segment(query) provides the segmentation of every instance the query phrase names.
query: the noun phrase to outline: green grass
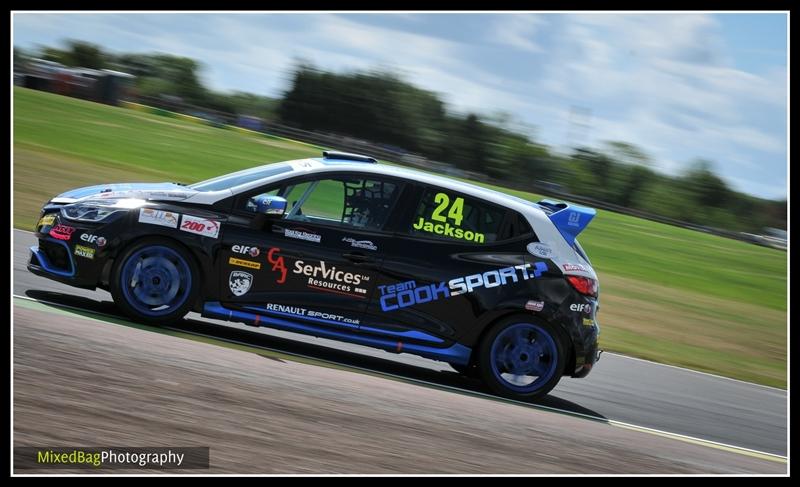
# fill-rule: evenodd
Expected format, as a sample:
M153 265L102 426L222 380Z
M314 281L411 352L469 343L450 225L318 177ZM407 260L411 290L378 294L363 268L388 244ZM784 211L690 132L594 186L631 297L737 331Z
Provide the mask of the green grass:
M598 215L579 239L599 273L609 273L690 291L768 307L777 310L786 310L787 267L787 252L758 246L743 242L598 209ZM536 196L507 189L512 194L531 199Z
M601 345L606 349L780 387L786 386L787 274L787 253L606 211L601 211L580 238L601 279L602 310L598 316L602 326ZM43 202L55 194L78 186L110 182L149 181L193 182L263 163L319 155L318 149L290 141L210 127L174 118L103 105L14 87L14 227L30 229ZM534 201L540 198L534 194L495 188ZM339 212L341 207L330 206L331 216Z

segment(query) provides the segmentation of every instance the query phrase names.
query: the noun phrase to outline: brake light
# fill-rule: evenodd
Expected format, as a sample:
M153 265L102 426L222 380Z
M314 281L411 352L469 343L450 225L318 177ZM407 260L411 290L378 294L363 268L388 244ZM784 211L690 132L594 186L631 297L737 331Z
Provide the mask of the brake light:
M585 277L579 276L566 276L568 281L579 293L590 296L595 297L597 296L597 281L593 279Z

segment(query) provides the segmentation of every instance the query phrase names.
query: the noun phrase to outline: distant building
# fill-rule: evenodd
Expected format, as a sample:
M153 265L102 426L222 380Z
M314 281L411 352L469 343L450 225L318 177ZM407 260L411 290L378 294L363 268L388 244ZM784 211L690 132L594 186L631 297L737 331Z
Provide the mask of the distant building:
M35 58L25 62L21 73L15 73L15 84L17 84L17 74L20 75L19 84L28 88L56 93L113 105L118 105L121 100L127 98L133 86L134 76L130 74L107 69L99 70L80 67L71 68L57 62Z

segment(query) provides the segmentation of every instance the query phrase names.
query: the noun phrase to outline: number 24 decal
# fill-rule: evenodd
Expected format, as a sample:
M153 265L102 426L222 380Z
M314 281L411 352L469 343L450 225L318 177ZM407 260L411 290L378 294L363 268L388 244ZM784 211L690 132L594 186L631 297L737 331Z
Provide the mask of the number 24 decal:
M432 212L431 219L434 220L444 222L449 218L455 222L455 226L460 226L463 219L463 209L464 201L462 197L457 197L450 207L450 199L448 195L444 193L436 193L434 200L438 207ZM449 206L450 208L446 217L442 214Z

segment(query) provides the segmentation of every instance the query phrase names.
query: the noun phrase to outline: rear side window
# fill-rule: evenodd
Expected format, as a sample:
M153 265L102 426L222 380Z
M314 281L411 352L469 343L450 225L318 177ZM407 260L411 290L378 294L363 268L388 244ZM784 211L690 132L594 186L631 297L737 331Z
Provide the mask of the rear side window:
M470 243L482 244L496 241L502 225L505 211L480 200L462 195L438 188L428 188L424 192L415 212L408 232L413 235Z
M510 209L506 225L502 230L499 240L502 240L518 238L523 236L536 238L531 227L526 218L517 212Z

